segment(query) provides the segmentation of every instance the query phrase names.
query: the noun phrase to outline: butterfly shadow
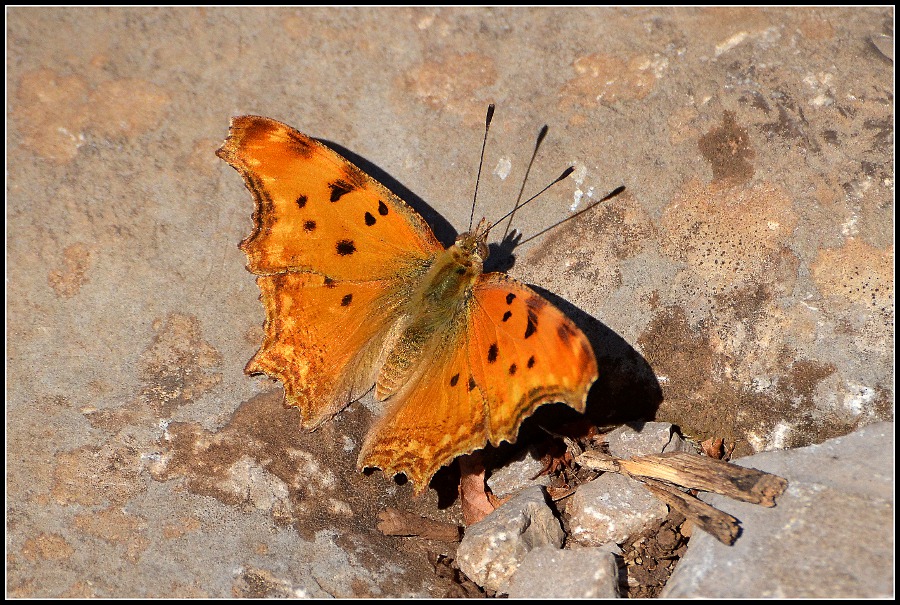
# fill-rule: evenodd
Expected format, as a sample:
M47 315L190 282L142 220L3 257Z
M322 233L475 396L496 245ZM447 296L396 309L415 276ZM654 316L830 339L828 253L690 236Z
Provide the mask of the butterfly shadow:
M598 367L598 378L589 391L585 415L596 425L653 420L663 399L661 387L655 373L645 358L611 328L561 297L538 286L528 285L550 301L568 316L586 335L596 355ZM540 422L540 408L533 418Z
M458 233L452 224L420 197L407 188L385 171L368 160L338 144L325 139L316 139L354 164L363 171L388 189L424 218L437 238L446 248L454 243Z
M488 257L484 263L484 272L508 272L515 264L515 258L514 251L522 238L522 234L515 230L509 233L499 242L494 242L489 244L489 253Z

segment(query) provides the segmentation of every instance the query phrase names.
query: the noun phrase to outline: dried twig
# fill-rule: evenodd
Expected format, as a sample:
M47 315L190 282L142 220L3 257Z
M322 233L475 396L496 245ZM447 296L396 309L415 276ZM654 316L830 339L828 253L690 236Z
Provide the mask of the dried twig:
M388 508L377 515L378 519L377 529L386 535L399 536L414 536L447 542L459 542L462 533L460 526L434 520L393 508Z
M579 463L595 470L621 472L638 479L649 478L658 479L674 485L720 494L739 500L770 507L775 506L775 498L784 492L788 482L779 476L707 457L681 452L621 459L591 451L579 456Z
M678 489L656 480L647 478L641 480L652 493L671 507L693 521L696 525L726 545L733 545L740 532L739 524L737 519L692 496Z
M787 481L779 476L708 457L681 452L644 456L627 459L618 458L596 451L588 451L578 457L577 462L581 465L594 470L621 473L643 482L653 494L681 513L696 525L726 544L733 544L740 532L737 519L681 491L679 487L717 493L739 500L770 507L775 506L775 498L783 493L787 486Z

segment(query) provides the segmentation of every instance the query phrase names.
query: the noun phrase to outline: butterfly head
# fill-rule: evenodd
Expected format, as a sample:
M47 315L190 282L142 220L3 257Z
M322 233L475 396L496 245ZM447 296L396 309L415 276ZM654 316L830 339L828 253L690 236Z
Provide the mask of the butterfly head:
M467 256L475 258L482 263L489 257L489 248L486 240L491 226L484 217L473 230L462 234L457 237L455 241L455 247L459 249L461 253Z

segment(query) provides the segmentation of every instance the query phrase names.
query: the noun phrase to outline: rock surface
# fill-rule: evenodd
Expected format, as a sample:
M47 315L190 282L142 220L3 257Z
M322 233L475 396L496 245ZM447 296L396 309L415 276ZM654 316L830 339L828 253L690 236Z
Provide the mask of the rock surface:
M640 482L616 473L609 472L588 483L579 486L566 507L567 525L570 539L585 546L598 546L611 542L621 544L640 533L647 527L665 518L668 512L667 506L651 494Z
M508 462L494 472L487 480L487 485L495 496L504 497L516 493L529 485L546 486L551 482L548 474L539 474L544 469L544 465L539 458L535 456L533 450L526 450L517 458Z
M442 472L423 498L413 501L411 486L355 470L361 439L373 418L366 399L314 433L301 433L296 412L284 409L279 384L242 374L262 339L263 308L237 243L251 232L252 202L238 175L214 155L233 115L265 114L332 143L420 210L445 244L468 224L486 105L498 101L475 213L496 219L514 205L541 125L550 126L524 189L529 196L573 164L575 173L516 215L514 226L530 237L623 183L626 192L516 249L517 261L491 256L515 277L541 288L586 331L598 355L600 377L589 397L587 413L597 423L654 419L675 422L693 438L722 437L737 444L735 455L818 442L894 415L894 84L892 7L800 8L225 8L11 7L7 14L7 597L227 597L235 595L442 596L448 587L427 561L428 551L454 556L453 547L379 535L376 515L388 505L456 524L461 521L452 472ZM567 410L547 405L539 411L541 427Z
M771 510L713 495L703 496L706 501L741 520L742 532L734 547L725 546L702 532L695 531L685 554L666 585L664 597L716 598L890 598L894 590L894 505L893 498L894 448L894 423L879 423L862 429L850 435L805 448L763 453L734 461L738 464L781 475L789 480L789 486Z
M563 550L547 546L535 549L528 553L510 581L509 590L509 598L614 598L619 596L618 587L618 567L612 553L602 548L586 548L570 550Z
M547 503L543 488L535 486L526 489L505 503L481 521L466 528L464 536L457 550L457 562L460 569L471 579L484 588L495 592L508 593L508 582L528 553L533 549L549 545L558 549L563 545L564 536L561 526Z
M671 423L659 422L647 422L645 423L633 423L622 426L609 433L607 437L609 450L611 455L621 458L672 452L685 452L696 453L696 448L680 436Z

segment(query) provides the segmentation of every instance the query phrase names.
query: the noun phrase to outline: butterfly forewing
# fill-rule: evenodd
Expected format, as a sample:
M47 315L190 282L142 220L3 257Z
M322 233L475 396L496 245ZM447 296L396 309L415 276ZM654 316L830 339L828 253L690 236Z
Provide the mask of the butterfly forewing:
M401 200L333 150L280 122L255 116L233 118L229 136L218 154L241 173L256 202L254 232L240 245L248 257L248 269L262 275L291 271L312 271L336 280L372 280L391 278L443 250L424 220Z

